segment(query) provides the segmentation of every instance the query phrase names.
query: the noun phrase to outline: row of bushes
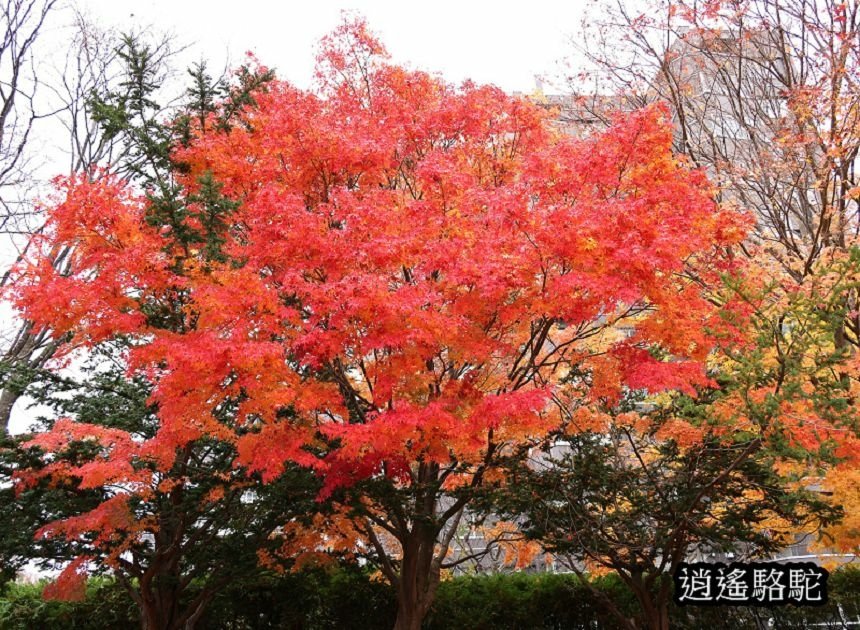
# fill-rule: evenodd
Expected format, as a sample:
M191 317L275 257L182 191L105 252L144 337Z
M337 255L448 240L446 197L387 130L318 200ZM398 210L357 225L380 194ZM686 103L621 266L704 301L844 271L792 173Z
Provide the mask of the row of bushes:
M340 569L332 571L313 571L281 576L269 576L229 586L215 599L197 628L235 630L291 629L300 630L391 628L396 611L392 589L356 569ZM456 578L441 584L436 603L426 623L427 630L617 629L618 625L600 606L588 588L572 575L518 573ZM97 630L137 627L137 612L131 600L117 583L103 579L90 581L86 600L73 603L42 600L40 585L9 585L0 600L0 630L68 629L73 630ZM788 606L768 609L719 607L672 609L672 628L697 629L709 627L735 629L759 628L798 629L824 624L835 629L860 618L860 569L843 569L830 576L828 605L814 608ZM632 594L612 575L594 583L632 617L638 608Z

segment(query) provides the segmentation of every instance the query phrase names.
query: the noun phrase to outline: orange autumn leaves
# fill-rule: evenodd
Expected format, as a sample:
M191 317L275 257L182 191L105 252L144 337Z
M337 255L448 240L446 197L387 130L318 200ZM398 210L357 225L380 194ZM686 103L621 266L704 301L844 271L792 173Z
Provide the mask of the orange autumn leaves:
M155 436L104 459L122 477L137 457L168 469L176 449L207 434L238 445L238 465L275 479L288 461L312 467L327 479L324 493L380 474L408 486L419 463L478 466L504 447L543 435L563 422L566 404L612 407L626 388L685 391L713 385L703 362L717 341L736 334L718 316L705 288L736 265L725 252L743 238L749 220L715 205L707 178L672 155L669 116L660 106L619 117L606 132L584 141L555 135L540 108L488 86L453 86L429 74L394 66L362 24L353 24L323 42L316 92L303 90L274 80L229 132L207 123L197 128L191 144L175 151L186 199L193 199L206 175L219 182L221 193L238 204L221 231L223 259L208 257L204 247L179 246L177 225L153 224L150 200L117 178L64 181L40 250L19 268L13 298L25 317L60 334L72 335L67 348L87 348L119 336L132 340L127 369L150 379L161 425ZM72 246L71 274L60 274L46 256L60 246ZM51 451L68 424L59 425L39 442ZM216 411L229 401L237 402L234 417L225 422ZM612 336L619 325L629 328L630 336ZM169 323L152 314L170 310Z

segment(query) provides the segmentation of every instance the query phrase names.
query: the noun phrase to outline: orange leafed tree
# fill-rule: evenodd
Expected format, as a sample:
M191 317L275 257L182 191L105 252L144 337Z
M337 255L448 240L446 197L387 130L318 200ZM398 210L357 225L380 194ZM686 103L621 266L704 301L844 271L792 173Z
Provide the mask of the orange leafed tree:
M673 155L666 111L656 106L618 119L606 132L584 142L554 135L539 108L487 86L453 86L432 75L395 66L362 21L347 22L322 42L314 92L274 80L230 129L217 125L218 111L193 123L190 143L175 153L178 180L191 203L182 214L155 204L120 181L72 182L52 213L47 247L74 242L73 274L61 277L38 255L20 270L15 299L27 317L84 348L120 336L132 339L127 366L150 377L160 422L158 434L133 448L167 468L180 447L207 434L237 444L239 463L273 480L289 462L314 468L325 480L322 498L335 495L398 594L397 628L418 628L432 601L442 569L457 561L448 548L475 490L496 473L499 458L556 427L581 406L616 403L625 387L655 391L711 386L702 363L720 335L729 335L702 288L733 264L728 249L744 237L746 220L715 205L707 178ZM225 426L216 409L229 399L237 405L235 425ZM170 303L171 321L152 314Z

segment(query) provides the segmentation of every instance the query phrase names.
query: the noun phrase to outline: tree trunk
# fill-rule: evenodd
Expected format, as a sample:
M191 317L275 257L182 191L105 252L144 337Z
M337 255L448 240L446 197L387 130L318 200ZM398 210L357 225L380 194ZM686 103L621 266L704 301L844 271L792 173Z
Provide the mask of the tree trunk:
M188 607L180 608L179 604L183 591L169 588L160 589L155 588L134 598L140 609L142 630L193 630L196 626L215 594L216 589L204 587L204 591Z
M29 379L22 380L22 374L19 370L33 370L42 368L47 361L53 356L59 346L59 340L49 340L46 332L33 333L33 326L31 322L24 322L20 327L12 345L6 352L2 358L2 362L6 365L7 372L6 376L8 380L0 391L0 437L8 435L12 410L15 404L21 397L26 386L30 384Z
M640 599L645 617L645 624L648 630L669 630L669 619L668 602L656 602L649 594L646 595L647 603L641 598Z
M180 592L169 586L162 586L157 585L140 593L141 599L141 622L143 630L183 630L187 628L193 628L193 621L191 626L187 626L183 621L178 609Z
M0 437L8 435L9 429L9 425L12 409L15 403L20 397L19 393L9 388L4 388L0 394Z
M644 618L644 626L650 630L669 630L669 591L666 585L662 586L656 595L644 584L640 576L634 576L629 583L640 605Z
M649 620L649 628L652 630L669 630L669 617L668 602L657 602L655 604L654 611L655 615L653 619Z
M398 593L398 607L397 616L393 630L420 630L425 616L429 608L429 604L424 600L420 599L417 595L411 596Z
M440 577L439 566L433 562L436 539L436 533L433 529L416 526L407 539L403 549L402 563L397 587L398 609L394 630L419 630L434 600Z
M165 621L163 618L163 612L153 598L144 596L141 608L141 624L142 630L164 630L165 626Z

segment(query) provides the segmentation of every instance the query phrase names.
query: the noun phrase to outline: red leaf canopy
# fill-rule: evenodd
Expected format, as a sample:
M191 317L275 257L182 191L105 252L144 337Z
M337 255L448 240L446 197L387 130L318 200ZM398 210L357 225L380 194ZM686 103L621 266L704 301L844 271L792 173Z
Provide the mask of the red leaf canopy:
M393 65L361 23L345 26L322 43L315 92L275 80L231 131L209 124L197 128L193 142L174 157L190 166L180 179L191 196L207 171L239 205L223 231L225 261L206 259L203 250L179 246L174 227L147 224L148 201L120 180L66 181L53 212L43 253L62 244L74 245L73 274L60 277L46 259L32 259L16 286L16 301L27 317L60 333L73 332L73 346L90 346L122 334L135 340L128 367L151 376L163 426L156 438L140 446L137 457L157 457L168 466L175 448L208 432L238 442L241 463L273 478L287 460L317 467L332 488L383 472L402 483L411 482L416 462L477 464L502 447L554 428L575 405L616 403L624 388L687 390L709 383L702 366L721 325L701 288L729 263L724 252L744 236L745 221L715 206L707 179L672 155L667 111L657 107L619 118L609 130L582 141L553 133L542 108L488 86L451 86L435 76ZM181 304L182 325L163 327L145 314L170 302ZM215 408L228 398L239 403L234 425L216 420Z

